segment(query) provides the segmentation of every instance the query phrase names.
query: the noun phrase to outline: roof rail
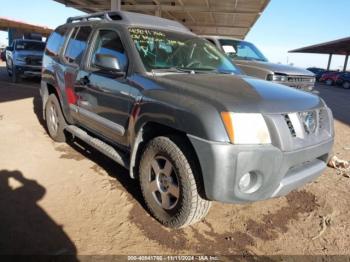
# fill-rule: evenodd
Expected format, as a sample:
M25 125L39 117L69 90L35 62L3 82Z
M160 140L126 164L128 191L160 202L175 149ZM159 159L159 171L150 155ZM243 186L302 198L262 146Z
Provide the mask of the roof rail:
M111 18L117 16L121 17L118 20L119 20L123 19L122 18L120 13L118 12L96 12L98 13L94 13L87 15L81 16L71 17L67 19L67 23L80 22L85 22L95 18L99 18L102 20L107 20L112 21L110 20L115 20L117 19Z

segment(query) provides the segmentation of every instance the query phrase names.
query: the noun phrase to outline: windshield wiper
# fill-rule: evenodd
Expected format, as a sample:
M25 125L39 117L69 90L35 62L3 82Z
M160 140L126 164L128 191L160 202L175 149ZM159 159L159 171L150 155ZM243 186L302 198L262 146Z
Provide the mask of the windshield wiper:
M152 72L159 71L164 72L162 71L171 72L182 72L189 73L189 74L194 72L193 70L181 68L182 67L159 67L161 68L156 68L152 69Z

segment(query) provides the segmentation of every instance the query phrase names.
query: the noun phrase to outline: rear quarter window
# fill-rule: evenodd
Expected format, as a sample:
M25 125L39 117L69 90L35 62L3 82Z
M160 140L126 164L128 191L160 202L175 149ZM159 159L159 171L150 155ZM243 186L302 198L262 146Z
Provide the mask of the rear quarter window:
M65 53L65 58L69 63L78 65L81 61L86 49L87 49L87 42L89 38L93 28L86 26L83 27L78 28L80 27L75 28L69 41Z
M65 40L65 36L67 29L65 28L59 28L53 32L49 38L46 47L46 55L53 57L57 57L58 56L63 45Z

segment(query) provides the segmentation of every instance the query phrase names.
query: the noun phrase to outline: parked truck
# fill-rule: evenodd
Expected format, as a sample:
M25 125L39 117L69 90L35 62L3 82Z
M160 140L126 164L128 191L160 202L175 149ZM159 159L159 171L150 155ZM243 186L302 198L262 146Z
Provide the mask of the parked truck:
M40 41L32 40L27 40L19 39L13 41L12 45L7 48L6 53L6 65L7 71L13 82L17 82L21 80L22 77L41 77L41 71L43 54L45 47L45 43Z
M213 44L222 51L227 54L242 71L244 73L250 76L285 85L308 92L313 91L316 80L315 74L307 70L289 65L278 64L269 62L268 60L258 48L252 43L238 39L221 36L201 36Z

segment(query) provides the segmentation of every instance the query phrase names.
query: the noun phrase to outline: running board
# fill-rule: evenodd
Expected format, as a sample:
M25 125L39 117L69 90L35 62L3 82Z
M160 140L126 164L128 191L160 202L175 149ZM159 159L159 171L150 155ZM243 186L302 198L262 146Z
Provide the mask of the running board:
M126 157L123 155L119 153L111 146L99 139L91 136L85 131L73 125L70 125L65 128L66 131L70 133L75 137L77 137L91 146L99 151L119 164L128 169L129 169L129 162L128 162Z

